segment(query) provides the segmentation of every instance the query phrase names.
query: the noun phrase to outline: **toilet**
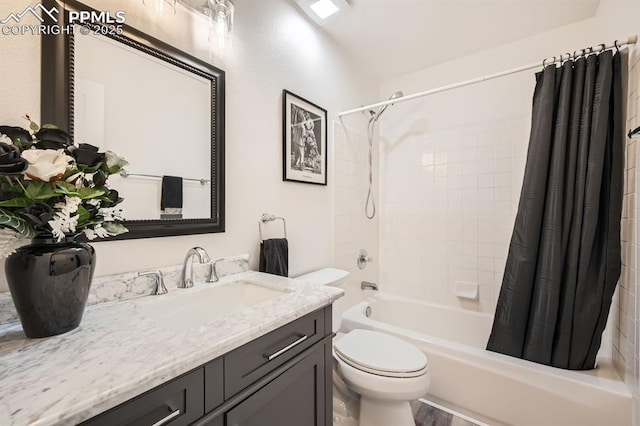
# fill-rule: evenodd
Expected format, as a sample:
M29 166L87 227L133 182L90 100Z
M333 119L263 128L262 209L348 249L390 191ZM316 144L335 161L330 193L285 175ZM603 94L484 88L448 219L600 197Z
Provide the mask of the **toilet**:
M431 380L431 376L426 355L416 347L401 339L381 332L357 329L337 337L333 346L333 353L339 377L350 390L360 396L360 407L359 412L360 426L415 426L410 402L424 396L428 392ZM345 271L327 268L297 278L307 282L322 285L336 285L345 282L349 274ZM334 419L334 423L339 423L338 419Z

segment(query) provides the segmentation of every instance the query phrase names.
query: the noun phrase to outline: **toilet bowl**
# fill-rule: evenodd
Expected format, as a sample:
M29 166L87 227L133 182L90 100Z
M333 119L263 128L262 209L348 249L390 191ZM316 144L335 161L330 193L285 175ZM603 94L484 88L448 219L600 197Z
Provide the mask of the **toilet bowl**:
M335 342L333 350L341 377L350 389L360 395L360 426L415 426L410 403L428 393L431 377L426 356L414 346L396 337L373 331L363 330L353 330Z
M424 396L428 391L431 379L426 355L416 347L398 338L383 333L366 330L354 330L336 338L333 347L333 352L338 377L334 378L334 417L334 424L351 425L356 420L350 415L354 406L354 399L360 396L359 419L360 426L415 426L410 402ZM326 268L296 278L318 285L340 285L348 279L348 272L330 268ZM343 389L342 381L348 389ZM336 404L336 395L339 399Z

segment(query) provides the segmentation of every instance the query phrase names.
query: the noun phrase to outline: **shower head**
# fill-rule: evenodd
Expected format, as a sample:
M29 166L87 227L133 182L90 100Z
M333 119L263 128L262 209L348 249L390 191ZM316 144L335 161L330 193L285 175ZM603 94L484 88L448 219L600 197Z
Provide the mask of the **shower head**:
M370 121L374 121L373 122L377 121L384 111L387 109L388 105L384 105L384 106L380 108L377 112L372 110L369 111L371 115ZM389 100L397 99L404 96L403 92L401 91L395 91L389 98Z

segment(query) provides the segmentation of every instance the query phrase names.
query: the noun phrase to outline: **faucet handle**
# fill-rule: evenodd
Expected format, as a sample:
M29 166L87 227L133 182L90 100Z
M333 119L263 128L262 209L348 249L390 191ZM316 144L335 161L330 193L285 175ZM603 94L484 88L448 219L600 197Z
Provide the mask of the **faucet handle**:
M154 289L151 294L154 295L160 295L165 294L168 292L165 286L164 282L164 278L162 272L158 270L153 270L155 271L139 272L137 276L150 276L154 277L154 281L155 285Z
M209 278L207 282L212 283L218 282L219 278L216 266L217 266L218 262L226 260L223 258L218 258L210 262L210 273Z
M373 261L373 258L369 256L368 255L367 251L365 249L361 249L358 254L357 263L359 269L364 269L367 265L369 263Z

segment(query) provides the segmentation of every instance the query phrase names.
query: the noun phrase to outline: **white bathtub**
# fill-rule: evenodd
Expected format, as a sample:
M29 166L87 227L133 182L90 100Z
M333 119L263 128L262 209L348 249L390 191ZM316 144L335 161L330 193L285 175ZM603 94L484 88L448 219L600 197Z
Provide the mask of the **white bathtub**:
M427 356L432 376L432 383L427 399L493 425L565 425L628 426L632 424L632 396L608 360L599 358L599 367L591 371L581 372L558 369L502 355L484 350L493 321L490 315L419 302L396 296L378 294L344 312L340 331L345 332L358 328L382 331L405 339L423 350ZM371 308L367 318L367 308Z

